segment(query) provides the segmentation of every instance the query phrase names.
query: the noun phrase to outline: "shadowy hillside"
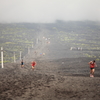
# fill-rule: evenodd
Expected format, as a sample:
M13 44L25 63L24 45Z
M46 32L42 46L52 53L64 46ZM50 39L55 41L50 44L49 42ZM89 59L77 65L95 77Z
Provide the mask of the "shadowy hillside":
M100 50L100 33L100 23L98 22L86 21L80 22L82 21L70 21L66 22L59 20L58 20L54 23L49 23L45 24L41 23L18 23L4 24L0 24L0 47L3 47L4 49L4 62L13 62L14 57L14 53L15 51L16 59L17 60L21 59L20 58L20 51L22 54L21 58L23 58L31 49L35 49L34 50L39 46L43 49L44 42L43 37L50 38L50 42L53 44L59 45L60 47L65 47L65 51L70 49L72 47L79 48L77 47L82 47L84 51L90 51L88 52L84 52L84 54L83 55L87 57L94 57L99 59L100 58L98 52L95 52ZM61 52L61 48L59 49ZM94 53L96 53L96 57L95 55ZM52 48L51 46L50 50ZM57 49L56 51L58 51ZM52 52L53 54L53 51Z

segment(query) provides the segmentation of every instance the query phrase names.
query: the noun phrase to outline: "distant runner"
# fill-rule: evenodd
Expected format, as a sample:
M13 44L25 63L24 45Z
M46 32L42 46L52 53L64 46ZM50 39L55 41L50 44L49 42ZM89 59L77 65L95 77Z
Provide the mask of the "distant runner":
M22 58L21 64L21 68L25 67L24 66L24 63Z
M34 52L35 56L37 56L37 51Z
M45 53L43 53L43 56L45 56Z
M94 77L95 66L96 68L97 66L95 62L95 60L89 62L90 68L90 77Z
M31 65L32 67L32 69L33 71L36 65L36 62L34 61L32 61Z

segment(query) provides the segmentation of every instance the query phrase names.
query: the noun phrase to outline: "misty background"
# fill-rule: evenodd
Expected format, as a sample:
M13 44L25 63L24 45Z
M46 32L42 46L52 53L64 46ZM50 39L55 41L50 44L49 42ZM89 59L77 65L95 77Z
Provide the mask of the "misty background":
M0 60L0 100L84 100L100 100L100 58L100 0L0 0L0 45L1 51ZM95 77L93 80L89 77L90 68L89 67L88 62L94 60L95 60L98 67L96 68ZM31 62L35 60L37 64L34 70L35 71L31 70ZM24 68L21 67L20 64L23 59L24 63ZM4 62L4 67L3 65Z
M81 21L85 20L100 21L100 0L0 0L0 23L17 23L21 22L42 23L51 23L57 21L55 20L74 21L81 20Z

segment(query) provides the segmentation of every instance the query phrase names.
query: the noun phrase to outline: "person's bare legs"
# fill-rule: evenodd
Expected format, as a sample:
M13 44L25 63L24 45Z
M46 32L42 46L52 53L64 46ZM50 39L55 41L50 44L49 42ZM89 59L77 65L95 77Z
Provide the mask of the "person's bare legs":
M95 69L91 69L90 72L90 77L94 77L94 73Z
M94 78L94 73L95 69L92 69L92 74Z
M32 66L32 70L34 70L34 68L36 67Z
M92 75L92 69L90 69L90 78Z

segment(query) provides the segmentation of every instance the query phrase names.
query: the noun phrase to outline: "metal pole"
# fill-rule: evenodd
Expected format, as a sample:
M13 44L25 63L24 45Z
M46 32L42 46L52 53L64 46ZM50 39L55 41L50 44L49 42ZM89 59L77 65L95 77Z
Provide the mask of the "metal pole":
M4 68L3 63L3 47L1 47L1 64L2 68Z
M14 64L16 62L15 57L15 51L14 54Z
M22 51L20 51L20 61L21 59L21 55Z
M37 39L37 45L38 43L38 37Z
M33 47L33 41L32 43L32 49Z
M28 46L28 55L30 52L30 48Z

